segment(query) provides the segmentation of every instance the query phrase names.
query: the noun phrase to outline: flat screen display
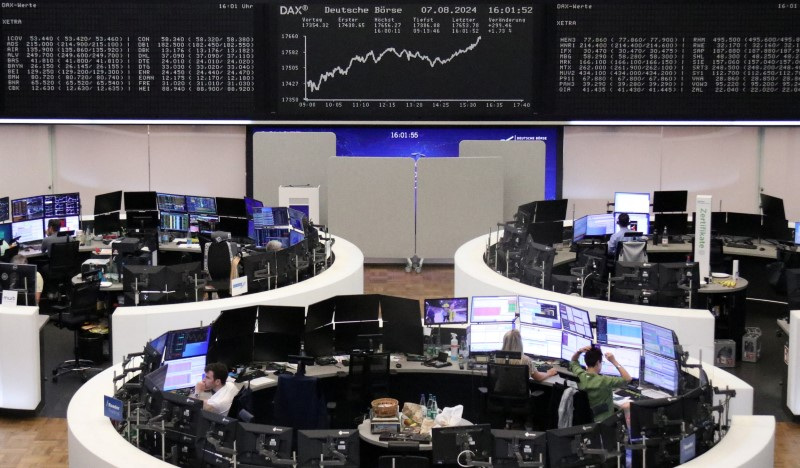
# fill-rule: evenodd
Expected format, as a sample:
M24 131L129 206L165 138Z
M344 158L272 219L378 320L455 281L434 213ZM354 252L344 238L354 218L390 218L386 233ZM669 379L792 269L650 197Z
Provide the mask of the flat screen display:
M649 214L643 213L628 213L629 219L630 220L629 227L632 231L642 232L644 236L645 235L649 235ZM621 229L618 223L618 218L621 213L615 213L614 219L615 227L615 232Z
M562 328L560 316L560 304L554 301L550 301L523 296L518 296L518 306L520 319L520 323L541 326L558 329Z
M650 213L650 193L615 192L614 212L637 213Z
M562 330L558 329L533 325L521 324L520 328L520 332L523 343L523 352L528 355L542 357L557 359L561 358Z
M21 221L12 223L12 237L19 237L19 243L27 243L41 241L44 237L44 225L42 219L33 219L35 220Z
M156 192L124 192L124 202L126 211L144 211L157 210L157 199Z
M591 344L591 340L578 334L573 333L566 331L562 331L561 358L569 361L578 349L580 349Z
M60 218L76 216L80 216L81 206L79 193L68 193L64 194L44 195L43 198L44 218Z
M36 196L32 197L11 200L11 211L12 221L26 221L36 219L42 219L44 216L44 209L43 196Z
M59 232L76 231L80 229L80 220L79 216L68 216L66 217L59 217L47 218L44 220L43 229L45 236L46 234L46 230L48 226L51 219L58 219L61 225Z
M560 306L561 320L563 330L578 334L590 340L593 338L591 324L588 312L562 303Z
M498 322L510 322L516 319L517 311L517 296L476 296L472 298L472 305L470 313L470 322L475 323Z
M597 342L640 349L642 348L642 324L640 321L617 318L598 315L596 318L597 334Z
M641 350L636 348L631 348L618 346L614 346L609 344L600 344L601 351L603 354L603 358L601 370L601 375L608 375L620 377L621 375L618 369L605 357L605 353L611 352L617 361L629 374L633 379L640 380L641 354Z
M800 222L795 222L794 242L796 244L800 244Z
M653 195L653 213L670 212L685 212L687 207L688 191L682 190L677 191L655 191Z
M12 223L7 223L5 224L0 224L0 245L4 241L9 244L11 244L13 238Z
M0 223L4 222L8 220L10 215L10 201L9 197L2 197L0 200Z
M642 378L644 382L666 392L673 396L677 394L679 382L679 368L676 360L666 358L662 356L648 352L644 352L644 372Z
M215 215L217 212L216 201L214 197L190 196L186 196L186 205L189 213L193 213Z
M168 391L193 387L199 382L203 380L206 361L206 355L201 355L188 358L177 359L166 361L167 371L163 390Z
M587 216L586 236L599 237L610 235L615 231L616 221L614 214L610 213L605 214L595 214Z
M471 353L478 352L489 352L503 349L502 348L504 334L513 329L513 323L474 323L469 326L469 348Z
M453 324L463 324L468 323L468 298L463 297L461 298L451 298L425 299L424 303L425 311L424 321L426 325Z
M122 198L122 191L118 191L97 195L95 196L94 215L108 213L121 210Z
M196 328L170 331L167 340L165 350L165 361L197 356L207 354L210 335L210 326Z
M183 213L187 211L186 202L186 198L184 195L163 193L158 192L157 195L157 205L159 210L164 211Z
M642 322L642 335L643 347L645 351L658 354L671 359L675 359L675 342L672 329L666 328L646 322Z
M166 231L177 231L186 232L190 230L189 216L187 213L175 212L162 212L160 214L160 229Z
M279 226L290 226L290 221L288 208L284 207L253 207L253 216L254 226L256 229L269 228Z

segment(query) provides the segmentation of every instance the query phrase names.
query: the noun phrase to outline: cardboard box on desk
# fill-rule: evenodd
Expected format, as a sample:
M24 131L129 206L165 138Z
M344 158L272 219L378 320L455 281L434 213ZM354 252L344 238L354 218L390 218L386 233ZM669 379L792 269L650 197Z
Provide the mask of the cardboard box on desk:
M722 368L735 367L736 361L736 344L734 340L724 339L715 340L714 345L715 345L714 362L716 366Z

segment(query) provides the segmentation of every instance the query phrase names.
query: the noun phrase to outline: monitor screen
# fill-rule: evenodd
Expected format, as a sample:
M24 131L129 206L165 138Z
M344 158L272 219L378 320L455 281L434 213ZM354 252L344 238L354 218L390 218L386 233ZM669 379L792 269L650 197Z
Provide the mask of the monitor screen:
M578 350L586 346L591 345L591 340L583 336L565 331L562 333L561 352L561 358L569 361Z
M628 213L629 219L630 219L629 228L633 231L642 232L644 236L649 234L649 214L645 213ZM615 232L621 229L617 222L620 214L622 214L619 212L614 213Z
M513 323L474 323L469 326L468 334L469 348L471 353L491 352L502 349L503 337L505 333L513 329Z
M157 206L160 211L166 211L184 213L187 211L185 195L162 193L158 192L157 195Z
M97 195L95 196L94 215L108 213L121 210L122 198L122 191L118 191Z
M650 193L645 193L615 192L614 212L639 213L650 213Z
M669 359L646 351L644 354L644 369L642 381L659 389L668 393L673 396L677 394L679 382L679 367L677 361L673 359Z
M653 213L670 212L685 212L687 207L688 191L682 190L676 191L655 191L653 195Z
M639 321L598 315L596 318L597 340L600 343L605 343L613 345L630 347L642 349L642 323Z
M240 422L236 440L237 458L238 463L249 466L268 466L273 461L279 461L288 462L286 466L291 466L293 454L292 445L293 429L288 427ZM271 462L267 462L265 456L261 454L267 451L273 453ZM285 465L282 463L277 466Z
M44 218L60 218L65 217L80 216L81 206L79 193L68 193L64 194L44 195L43 199L44 213Z
M283 249L290 247L290 232L295 232L288 228L273 228L269 229L265 228L255 229L252 237L255 241L256 245L264 246L272 240L276 240L280 242Z
M186 205L189 213L194 213L214 215L217 213L216 201L214 197L186 196Z
M527 232L532 238L533 242L547 246L550 246L562 243L564 238L563 227L563 221L555 221L551 222L538 222L528 224Z
M639 380L640 376L641 356L641 349L618 346L614 346L609 344L601 344L600 346L603 356L601 371L601 375L621 376L619 371L605 356L606 352L611 352L614 356L616 360L629 374L634 379Z
M187 213L173 212L166 212L162 211L160 214L160 229L164 231L178 231L185 232L189 231L190 226L189 223L189 216Z
M473 296L470 314L470 322L474 323L497 322L511 322L516 318L517 312L517 296Z
M727 212L725 228L722 233L730 236L752 238L758 238L760 234L761 224L761 216L756 214Z
M216 223L219 221L218 217L213 215L199 214L191 213L193 214L189 214L189 223L191 232L212 233L215 229Z
M162 356L166 346L168 336L170 332L166 332L154 339L149 342L150 346L157 352L161 354Z
M220 216L215 228L219 231L228 232L234 237L238 237L243 238L248 237L248 220L245 218L237 218Z
M596 214L587 216L586 237L602 237L606 235L611 235L615 230L615 226L616 226L614 214L610 213L606 214Z
M766 215L762 217L762 222L760 238L765 239L769 239L781 241L791 241L791 234L788 221L782 218L777 218Z
M573 243L579 242L585 238L587 233L587 228L588 216L584 216L574 220L573 223Z
M248 214L247 208L244 198L239 198L217 197L216 200L217 214L220 216L246 218Z
M289 240L290 246L297 244L301 242L305 239L305 235L301 232L296 231L292 229L289 233Z
M290 207L288 210L289 216L290 225L295 229L302 231L304 230L302 221L304 217L307 217L307 214L302 211Z
M688 218L686 213L671 213L665 214L661 213L655 215L653 223L655 233L663 233L665 228L667 229L667 235L682 235L689 234L688 225Z
M661 355L671 359L675 359L675 343L674 334L671 329L666 328L646 322L642 322L642 338L644 350L653 353Z
M173 390L193 387L199 382L203 380L206 358L205 354L199 356L170 360L166 361L167 373L164 383L163 391L169 391Z
M254 212L254 208L263 207L263 202L259 200L256 200L250 197L244 197L247 215L252 216Z
M76 231L80 229L80 220L79 216L70 216L66 217L61 217L45 218L43 225L44 235L46 235L46 230L48 226L51 219L58 219L61 226L59 230L61 232L72 231Z
M157 197L156 192L125 192L124 195L125 211L142 211L157 210Z
M289 361L289 356L294 355L299 355L301 348L301 335L276 332L261 332L253 334L253 362L285 362Z
M562 330L558 329L533 325L522 324L520 327L520 332L523 344L523 352L528 355L557 359L561 358Z
M11 211L12 221L26 221L36 219L41 219L44 217L43 196L37 196L11 200Z
M274 227L275 226L286 226L290 225L288 208L282 207L260 207L258 208L253 208L253 215L254 227L257 229Z
M560 304L557 302L523 296L518 296L518 302L519 314L521 323L542 326L552 328L561 329L562 325L560 315Z
M4 241L9 244L13 243L12 242L13 236L12 223L6 223L4 224L0 224L0 245Z
M761 209L763 215L782 219L786 219L783 199L761 193L760 195Z
M468 298L464 297L460 298L448 298L424 299L424 306L425 310L424 321L426 325L451 324L463 324L468 323Z
M560 306L560 310L562 326L564 330L579 334L582 336L591 340L592 336L591 324L588 312L562 303Z
M121 231L120 212L115 212L102 215L95 215L93 224L94 234L105 234Z
M44 228L43 219L36 219L32 220L22 221L12 223L12 237L19 237L19 243L27 243L41 241L44 237Z
M10 201L9 197L2 197L0 200L0 223L4 222L8 220L10 215Z
M800 244L800 222L795 222L794 242L796 244Z
M208 352L209 339L211 330L210 326L171 331L167 339L165 350L165 361L204 355Z
M536 202L536 212L534 222L542 222L563 221L566 217L568 205L568 199L559 199L557 200L544 200Z
M599 423L591 423L556 429L551 429L546 432L547 442L548 462L547 466L556 468L590 466L602 466L606 456L602 453L579 453L578 447L583 445L587 448L602 448L602 440Z

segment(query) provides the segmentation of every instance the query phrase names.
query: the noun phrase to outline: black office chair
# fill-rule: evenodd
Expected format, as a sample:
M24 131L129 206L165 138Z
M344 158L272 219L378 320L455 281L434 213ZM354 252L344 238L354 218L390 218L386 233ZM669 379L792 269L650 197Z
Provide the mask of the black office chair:
M389 377L390 355L386 353L355 353L350 355L349 362L349 373L347 377L347 388L345 397L346 403L340 410L346 413L339 418L346 424L361 418L367 412L372 400L388 396L389 392Z
M254 416L254 400L253 391L250 387L250 383L248 382L242 387L233 399L231 407L228 413L228 417L236 419L245 422L253 422Z
M281 374L278 379L277 388L273 402L273 424L286 427L291 427L296 430L311 429L326 429L329 425L326 402L317 377Z
M97 305L100 282L88 282L75 285L71 290L69 303L65 305L59 305L52 307L59 312L52 315L51 319L55 326L62 329L66 328L73 332L73 349L74 355L73 359L64 361L52 370L52 382L57 383L59 377L69 373L76 372L80 374L82 383L87 380L87 373L93 370L98 371L102 370L94 367L95 363L87 359L81 359L79 355L79 335L83 324L99 318Z
M578 425L594 423L594 413L589 403L588 395L585 391L579 390L573 394L573 411L571 424L566 427ZM559 407L563 396L567 386L559 383L555 383L552 388L549 403L548 402L546 429L555 429L559 427Z
M530 369L528 365L522 364L511 364L489 363L487 367L487 375L488 387L479 387L479 392L485 397L483 421L488 419L493 428L509 428L516 422L529 420L532 415L533 409L532 398L528 388L529 383Z
M402 455L386 455L378 457L378 468L427 468L430 466L430 462L428 458L422 456Z
M222 297L229 297L232 259L237 255L238 251L236 244L228 240L214 240L204 243L203 256L203 268L210 278L209 286Z
M647 242L643 241L621 241L617 243L616 252L616 261L639 262L648 262L647 249Z
M58 302L66 296L66 292L70 290L71 278L78 273L80 268L79 251L79 241L67 241L65 242L56 242L50 246L49 263L45 279L43 295Z

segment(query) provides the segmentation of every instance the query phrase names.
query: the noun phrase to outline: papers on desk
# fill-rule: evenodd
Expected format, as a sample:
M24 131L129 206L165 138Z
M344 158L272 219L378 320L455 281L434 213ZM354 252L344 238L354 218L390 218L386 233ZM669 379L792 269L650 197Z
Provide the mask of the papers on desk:
M256 386L256 387L269 384L276 381L275 380L268 377L264 376L265 377L259 377L254 379L250 381L250 385L252 386Z
M110 248L103 248L95 251L98 255L108 255L108 256L112 255L112 249Z

